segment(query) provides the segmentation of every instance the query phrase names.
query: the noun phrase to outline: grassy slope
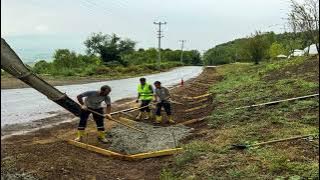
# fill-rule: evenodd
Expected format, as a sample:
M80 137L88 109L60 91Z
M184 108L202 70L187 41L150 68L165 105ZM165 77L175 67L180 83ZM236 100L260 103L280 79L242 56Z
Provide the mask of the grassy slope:
M252 109L234 110L234 108L255 103L260 103L311 94L319 92L319 59L313 58L297 58L280 62L274 62L256 66L249 64L232 64L219 67L217 72L225 78L220 83L212 85L212 91L215 95L216 106L211 119L207 120L211 128L204 132L205 136L192 141L185 145L185 151L176 157L174 165L163 170L161 178L165 179L275 179L307 177L313 179L319 179L319 154L319 140L310 141L304 139L286 142L282 142L256 148L252 148L245 150L229 150L230 144L237 143L253 143L313 133L319 133L319 103L318 98L313 98Z

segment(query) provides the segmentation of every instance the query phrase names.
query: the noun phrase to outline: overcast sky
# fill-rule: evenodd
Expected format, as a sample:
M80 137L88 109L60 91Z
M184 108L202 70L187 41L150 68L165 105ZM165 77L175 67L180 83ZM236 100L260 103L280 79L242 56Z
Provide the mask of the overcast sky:
M40 37L61 37L61 47L66 41L83 42L88 35L93 32L101 32L109 34L115 33L123 37L129 38L137 42L139 47L147 48L157 46L157 41L156 36L157 26L152 23L155 21L166 21L168 24L163 27L164 33L162 47L176 49L180 48L179 39L186 39L186 49L197 49L200 51L206 50L218 44L249 35L256 30L282 32L285 17L289 7L287 0L1 0L1 36L6 38L21 37L28 35Z

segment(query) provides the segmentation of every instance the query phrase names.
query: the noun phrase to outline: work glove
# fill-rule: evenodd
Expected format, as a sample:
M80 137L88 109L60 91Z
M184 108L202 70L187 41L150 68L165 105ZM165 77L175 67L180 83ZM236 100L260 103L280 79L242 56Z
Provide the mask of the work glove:
M109 119L113 119L112 118L111 114L105 114L105 116L104 114L105 118Z
M86 110L88 110L88 107L85 105L81 105L81 109Z

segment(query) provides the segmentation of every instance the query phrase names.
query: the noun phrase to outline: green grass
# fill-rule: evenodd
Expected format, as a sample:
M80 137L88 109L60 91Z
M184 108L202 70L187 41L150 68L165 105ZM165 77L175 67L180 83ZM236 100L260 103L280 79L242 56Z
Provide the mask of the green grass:
M197 140L185 145L185 151L175 158L174 177L185 178L191 175L198 179L319 179L318 162L319 142L315 141L300 140L285 142L240 151L228 150L231 144L239 143L250 144L300 135L319 133L319 103L318 98L312 98L287 102L264 107L234 110L235 108L247 105L261 103L312 94L319 92L319 84L317 80L319 76L319 71L307 69L297 73L296 68L311 66L303 66L312 63L316 67L315 60L300 57L293 59L260 64L256 66L249 64L242 64L238 63L221 66L217 69L219 75L223 76L223 80L213 85L211 91L214 95L215 110L208 122L210 129L208 134L207 141Z

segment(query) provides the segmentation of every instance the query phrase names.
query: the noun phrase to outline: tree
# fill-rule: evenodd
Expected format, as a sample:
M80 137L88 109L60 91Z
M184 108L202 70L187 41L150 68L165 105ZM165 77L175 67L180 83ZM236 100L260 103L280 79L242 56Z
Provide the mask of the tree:
M316 44L317 50L319 55L319 0L306 0L302 3L298 3L297 1L293 0L291 0L291 10L289 14L289 23L292 29L295 33L298 31L302 32L306 32L307 39L311 41L311 42Z
M162 56L164 61L178 61L178 62L180 61L181 51L182 50L174 50L174 51L170 49L164 49L166 50L162 51Z
M128 64L134 64L138 65L139 64L152 63L156 62L157 56L157 50L154 48L148 48L150 49L143 50L141 49L137 51L133 52L129 54L127 54L122 57L125 62L128 62Z
M83 55L79 54L78 57L78 59L84 63L84 64L89 65L101 65L102 63L101 59L98 57L94 55Z
M271 58L275 58L277 56L281 54L287 54L284 46L281 44L277 42L275 42L270 46L269 53L269 54Z
M72 68L79 67L83 64L82 63L77 57L76 53L71 51L67 49L60 49L56 50L53 56L54 58L53 64L58 68Z
M50 67L50 63L49 63L44 60L41 60L37 62L32 69L33 69L34 72L41 74L45 74L49 73Z
M129 39L125 39L123 40L115 34L109 35L105 34L99 33L95 33L84 42L84 43L87 48L87 54L92 55L96 55L100 56L100 57L104 63L108 64L113 63L119 63L123 65L127 65L129 63L124 60L124 56L130 53L134 52L135 42Z
M246 49L251 59L252 60L256 63L254 64L259 64L260 61L265 57L267 53L268 45L266 41L264 40L262 32L256 31L256 33L251 36L253 37L249 38L249 39L246 46Z
M191 50L190 52L191 56L191 64L194 65L198 65L202 64L201 57L201 55L199 51L195 50Z
M230 63L230 57L228 57L227 48L224 46L217 46L214 48L210 49L204 53L203 60L204 58L204 63L207 65L217 65L226 64Z

